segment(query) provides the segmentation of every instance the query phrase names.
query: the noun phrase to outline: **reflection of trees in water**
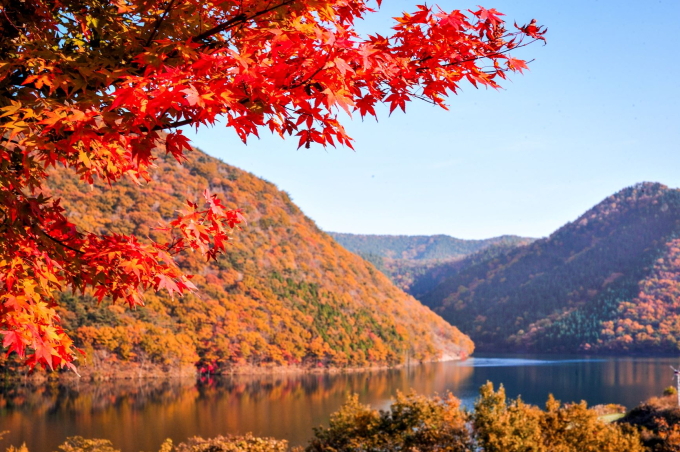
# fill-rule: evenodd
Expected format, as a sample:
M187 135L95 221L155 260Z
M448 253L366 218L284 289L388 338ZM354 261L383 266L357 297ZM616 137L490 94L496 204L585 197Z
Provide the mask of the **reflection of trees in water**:
M314 403L334 399L344 400L349 393L356 393L367 401L388 400L398 391L407 392L413 389L420 393L427 394L442 392L442 388L447 388L455 395L456 389L467 381L474 371L472 367L455 367L444 371L442 363L403 368L338 374L307 374L303 375L285 374L275 374L263 376L236 376L213 379L205 384L199 384L199 391L202 398L217 397L235 397L245 404L249 400L254 402L261 401L291 401L299 399Z
M408 368L343 374L276 374L256 376L229 376L200 382L181 380L125 380L94 383L52 384L36 387L19 385L0 389L0 425L11 432L1 446L26 442L30 450L53 450L67 436L77 435L108 438L124 451L156 450L165 438L182 441L191 436L213 437L230 433L239 434L251 432L257 435L289 439L294 444L303 444L312 436L312 428L328 422L330 414L338 409L351 393L359 393L360 401L385 409L397 390L407 392L411 389L427 395L450 389L453 393L472 376L473 368L456 366L446 367L441 363Z
M30 450L53 450L68 436L102 437L112 440L115 446L125 451L156 450L166 437L180 442L196 434L205 437L252 432L257 435L289 439L292 444L304 444L312 436L312 428L327 423L331 413L339 409L349 393L358 393L361 402L384 410L397 390L407 393L411 388L424 396L451 391L455 396L469 398L476 396L478 387L488 380L504 384L512 398L520 394L527 402L543 405L549 392L565 402L587 399L590 403L619 403L631 407L673 383L669 364L678 365L676 358L635 358L501 366L497 367L473 367L463 363L436 363L408 368L343 374L277 374L254 376L229 376L198 382L191 380L125 380L96 383L50 384L42 386L0 386L0 427L11 432L0 445L0 450L9 445L26 441Z
M680 364L679 358L638 358L597 359L548 364L475 367L453 363L434 363L404 368L333 374L324 373L312 374L276 373L261 375L239 375L207 378L198 382L188 379L136 379L81 383L77 380L63 383L52 382L41 385L0 383L0 410L24 409L29 410L44 409L48 411L61 410L100 410L112 405L117 406L123 404L137 409L149 403L168 403L190 389L196 397L208 398L229 393L235 396L246 394L255 400L268 399L274 401L300 397L316 401L349 391L363 395L389 398L396 390L407 391L412 388L423 394L433 394L447 388L456 396L460 387L473 383L471 379L474 373L474 391L488 379L511 382L524 381L523 387L533 387L540 381L555 387L573 388L582 386L621 387L647 386L652 380L670 381L668 366ZM80 401L91 397L91 403Z
M246 409L250 406L270 402L338 405L351 393L358 393L362 401L384 407L397 390L407 392L412 389L421 394L432 394L449 390L455 395L460 395L459 389L470 385L474 371L477 378L505 381L507 386L514 387L513 381L517 381L520 392L525 392L527 382L547 381L555 391L580 388L632 388L669 378L661 374L668 366L659 365L659 359L637 359L610 360L594 365L594 363L572 364L565 368L561 366L529 366L518 368L478 368L440 363L406 368L339 374L274 374L254 376L241 375L217 377L199 382L178 379L166 380L153 379L109 381L93 383L53 383L37 386L19 384L0 387L0 417L12 412L21 412L35 416L69 413L83 415L87 413L100 413L110 408L119 411L145 409L152 405L161 407L165 411L181 410L195 403L225 403L235 409ZM668 363L675 364L670 358Z
M42 385L22 384L7 385L0 388L0 408L4 411L18 411L29 412L35 415L46 414L55 414L61 412L73 412L81 414L88 412L99 412L110 408L125 409L140 409L149 403L164 404L170 403L193 393L192 399L196 397L196 388L193 380L172 380L142 379L140 380L120 380L91 383L69 382L53 382Z
M348 393L355 393L375 399L390 399L398 389L404 392L414 389L421 393L433 394L443 387L450 388L455 395L455 388L472 374L473 367L456 367L454 372L441 371L441 365L433 364L406 368L335 374L273 374L254 376L242 375L208 378L196 383L192 380L172 379L156 379L122 380L95 382L53 382L42 385L20 384L11 384L0 387L0 413L11 411L31 412L35 415L63 412L85 413L102 411L112 407L118 409L141 409L150 404L162 405L166 409L177 403L184 404L198 399L235 398L244 403L251 401L279 401L301 399L314 403L333 398L345 398Z

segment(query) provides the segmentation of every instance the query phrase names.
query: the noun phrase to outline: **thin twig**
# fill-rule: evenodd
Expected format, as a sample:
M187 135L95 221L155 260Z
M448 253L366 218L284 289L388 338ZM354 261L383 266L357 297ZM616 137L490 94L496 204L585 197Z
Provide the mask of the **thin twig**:
M158 32L162 23L175 3L175 0L171 0L161 16L158 17L155 23L154 29L147 40L144 47L148 47L155 36Z
M539 40L535 39L527 43L521 44L502 51L496 52L489 54L467 59L449 63L442 65L442 67L445 67L457 65L467 62L476 61L480 59L485 58L502 55L509 52L514 50L520 48L527 46Z
M6 8L4 7L2 7L2 12L6 19L9 23L17 32L21 33L21 31L11 20L8 16L6 12Z

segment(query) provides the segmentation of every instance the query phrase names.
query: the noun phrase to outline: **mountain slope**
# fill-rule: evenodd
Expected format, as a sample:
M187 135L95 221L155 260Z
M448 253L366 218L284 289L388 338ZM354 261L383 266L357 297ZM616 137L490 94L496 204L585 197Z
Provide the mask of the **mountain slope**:
M480 348L487 350L580 351L643 351L670 352L680 350L680 230L680 190L670 189L660 184L644 183L622 190L591 209L574 222L566 225L547 238L506 252L467 267L447 278L432 290L420 297L422 301L473 338Z
M336 241L349 250L358 254L373 264L403 290L415 296L433 288L441 280L443 275L448 275L477 260L467 257L478 254L483 255L497 253L506 249L531 243L534 239L508 235L482 240L464 240L445 235L421 236L391 235L370 235L339 233L330 232Z
M397 364L408 358L426 360L471 353L473 346L469 339L411 297L397 288L370 264L341 247L303 214L287 195L271 184L195 150L183 167L170 158L160 158L151 183L137 186L131 182L123 182L109 189L97 183L93 190L79 182L72 173L62 170L51 172L50 194L63 198L68 216L84 230L133 233L141 238L161 233L154 229L160 222L169 220L186 199L197 199L205 188L219 195L229 208L241 207L249 224L235 234L226 254L216 261L207 265L197 253L179 257L180 266L196 276L192 281L199 287L199 294L172 299L162 294L146 293L146 307L132 311L123 306L104 303L98 307L90 296L82 297L65 294L62 298L62 322L88 354L86 361L93 365L107 361L185 365L198 361L225 369L246 365L359 366L377 364Z
M452 277L470 267L505 254L516 248L530 244L536 240L527 238L522 239L518 238L517 240L492 244L476 252L459 259L450 261L429 263L429 265L422 266L418 273L414 272L412 279L406 291L417 299L419 299L431 291L445 280Z

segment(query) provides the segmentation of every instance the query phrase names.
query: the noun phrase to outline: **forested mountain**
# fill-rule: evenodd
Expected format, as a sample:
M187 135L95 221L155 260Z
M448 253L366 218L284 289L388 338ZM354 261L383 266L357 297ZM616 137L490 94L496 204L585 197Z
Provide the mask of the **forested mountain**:
M463 268L446 278L432 290L420 296L420 300L472 337L478 346L486 350L576 351L613 352L677 352L680 348L680 191L655 183L643 183L627 188L604 200L572 223L567 224L548 237L525 246L512 249Z
M415 296L431 289L441 281L443 275L448 275L473 262L481 256L497 253L507 249L531 243L534 239L508 235L482 240L464 240L445 235L421 236L391 235L373 235L338 233L330 232L336 241L349 250L358 254L373 264L403 290Z
M248 223L235 232L225 255L208 265L198 253L179 257L180 266L196 276L192 281L199 289L198 294L171 299L163 293L146 293L146 306L133 312L125 306L103 302L99 307L91 296L63 294L61 316L65 328L73 332L89 363L105 362L161 363L169 366L200 362L228 369L246 365L354 366L400 363L406 359L427 360L472 353L472 341L397 287L366 261L342 248L300 211L287 195L272 184L195 150L182 167L171 158L160 158L150 184L121 183L108 188L97 182L93 188L79 182L76 175L62 169L51 171L50 194L62 198L68 217L86 231L133 233L139 238L161 234L156 226L172 218L186 199L198 199L205 187L222 198L228 208L240 207Z
M422 265L414 271L407 273L405 265L397 263L389 268L402 274L411 276L409 284L405 290L416 298L419 299L432 290L444 281L449 278L469 267L494 258L510 251L518 247L530 244L536 239L525 238L511 241L492 244L474 253L459 259L450 261L429 263L426 265Z

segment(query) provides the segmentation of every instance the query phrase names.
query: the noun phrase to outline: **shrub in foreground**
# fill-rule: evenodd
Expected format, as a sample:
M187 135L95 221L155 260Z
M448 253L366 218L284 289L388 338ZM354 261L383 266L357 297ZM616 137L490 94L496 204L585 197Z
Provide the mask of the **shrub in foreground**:
M613 452L626 451L631 452L644 451L637 431L629 426L606 422L599 418L597 411L588 408L585 402L563 405L550 395L544 410L524 403L520 398L507 402L503 385L495 392L490 382L480 388L480 396L475 405L475 410L472 416L472 426L479 450L487 452L522 452L526 451L539 452Z
M204 439L197 436L175 446L169 438L161 446L158 452L289 452L290 450L286 441L267 438L261 438L248 434L244 436L220 436L210 439ZM78 436L68 438L63 444L58 447L59 452L120 452L119 448L115 449L109 440L101 439L87 439ZM29 452L24 444L20 448L10 447L6 452Z
M469 416L465 411L461 410L459 400L450 395L445 398L436 397L430 398L413 394L405 395L398 393L395 401L389 410L377 411L359 403L357 395L351 396L342 408L332 415L328 429L323 427L315 429L315 435L307 448L307 452L378 451L442 451L461 452L471 450L472 440L469 430L466 426Z
M657 452L680 452L680 409L678 405L676 393L661 397L654 397L632 409L620 422L633 427L640 432L642 442L647 450Z
M286 441L264 438L255 437L250 434L243 436L229 436L225 437L221 436L211 439L205 439L198 437L191 438L186 443L182 443L173 448L171 441L167 440L160 452L286 452L290 450Z

